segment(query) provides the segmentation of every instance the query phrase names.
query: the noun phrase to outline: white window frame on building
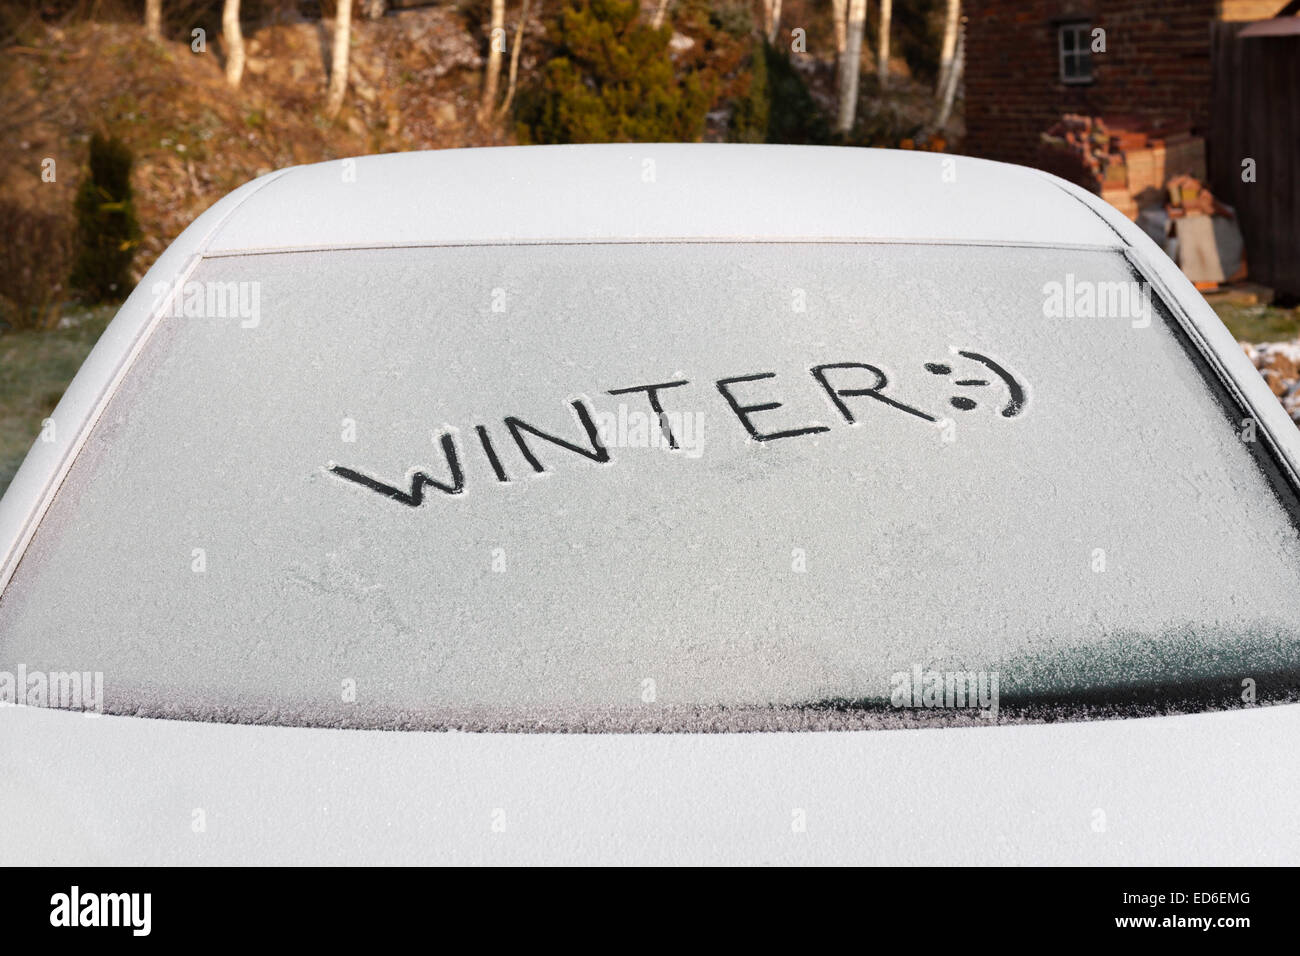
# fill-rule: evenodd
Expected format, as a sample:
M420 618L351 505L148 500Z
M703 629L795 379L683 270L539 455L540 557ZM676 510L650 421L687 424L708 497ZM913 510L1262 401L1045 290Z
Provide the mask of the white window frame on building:
M1092 27L1090 21L1076 20L1057 24L1059 78L1062 83L1070 85L1091 84L1094 79L1091 60L1091 41ZM1072 42L1067 50L1067 40Z

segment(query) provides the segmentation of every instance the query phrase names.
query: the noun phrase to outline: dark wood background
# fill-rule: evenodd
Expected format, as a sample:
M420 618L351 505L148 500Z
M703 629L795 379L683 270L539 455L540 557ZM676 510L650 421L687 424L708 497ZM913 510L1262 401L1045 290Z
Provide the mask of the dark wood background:
M1235 207L1244 234L1250 278L1287 296L1300 296L1300 35L1240 39L1236 34L1247 24L1215 22L1212 26L1212 61L1213 75L1210 135L1208 145L1211 188L1217 198ZM1256 182L1242 182L1242 162L1249 157L1256 161Z

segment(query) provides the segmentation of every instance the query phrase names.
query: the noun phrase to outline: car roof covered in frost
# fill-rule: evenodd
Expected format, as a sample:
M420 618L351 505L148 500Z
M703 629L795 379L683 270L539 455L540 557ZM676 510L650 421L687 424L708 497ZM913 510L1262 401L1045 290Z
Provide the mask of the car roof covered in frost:
M262 178L230 210L202 251L210 256L252 250L495 242L709 239L786 239L945 242L1115 247L1123 244L1115 230L1058 179L1028 168L945 154L819 147L675 144L627 145L622 144L430 151L362 157L291 168Z

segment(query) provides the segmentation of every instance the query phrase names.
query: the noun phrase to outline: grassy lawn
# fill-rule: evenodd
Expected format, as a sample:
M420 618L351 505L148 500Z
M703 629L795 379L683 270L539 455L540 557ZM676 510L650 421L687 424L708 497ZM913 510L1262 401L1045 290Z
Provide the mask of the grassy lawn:
M116 312L118 306L101 306L87 309L77 307L66 314L70 327L43 332L0 332L0 495L5 490L40 431L42 421L48 417L107 324Z
M1230 303L1213 304L1215 311L1237 340L1255 343L1293 340L1300 336L1300 309L1282 309L1261 305L1245 305Z

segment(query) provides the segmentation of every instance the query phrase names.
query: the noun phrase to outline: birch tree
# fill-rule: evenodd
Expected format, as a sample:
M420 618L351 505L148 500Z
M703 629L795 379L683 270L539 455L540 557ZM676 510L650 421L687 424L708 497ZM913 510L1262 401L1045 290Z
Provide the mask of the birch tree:
M655 13L652 19L652 27L657 30L661 27L664 21L670 0L659 0ZM765 3L770 3L770 0L765 0Z
M480 109L480 119L487 119L496 103L501 67L501 61L505 43L505 0L491 0L491 21L489 53Z
M245 49L240 24L240 0L225 0L223 10L223 41L225 46L227 59L226 66L226 78L229 85L236 88L240 85L245 63Z
M347 88L349 64L352 0L337 0L337 5L334 29L331 70L325 115L331 120L337 117L341 109Z
M763 5L765 34L769 44L774 44L779 30L782 0L764 0Z
M964 25L960 25L958 33L957 48L953 63L948 72L946 86L942 92L936 126L941 129L945 127L950 117L957 89L960 83L964 69L965 47L965 32Z
M892 16L892 0L880 0L877 74L879 87L882 91L888 87L889 77L890 38Z
M832 0L832 9L836 55L839 59L845 53L846 40L847 0Z
M858 91L862 47L867 9L867 0L847 0L846 47L840 58L838 115L836 129L843 134L851 132L855 119Z
M145 20L146 36L157 40L161 35L161 12L162 0L146 0L145 11Z
M529 11L530 0L523 0L511 55L506 96L500 109L500 115L505 117L508 113L516 91L518 68L525 28Z
M945 24L940 56L940 67L936 90L936 101L941 104L947 92L949 78L953 70L957 45L958 31L960 20L960 0L947 0Z

